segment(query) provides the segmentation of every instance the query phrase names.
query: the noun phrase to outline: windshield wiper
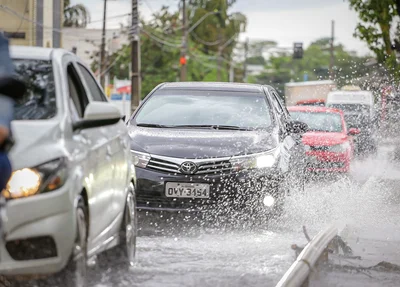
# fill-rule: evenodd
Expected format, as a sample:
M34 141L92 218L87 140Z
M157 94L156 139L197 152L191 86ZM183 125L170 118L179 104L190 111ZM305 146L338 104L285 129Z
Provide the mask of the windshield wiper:
M221 130L235 130L246 131L251 130L251 128L235 126L225 125L163 125L159 124L141 123L139 123L135 124L139 127L163 128L203 128Z
M239 127L239 126L221 125L177 125L175 126L170 126L168 127L175 128L205 128L221 130L249 130L249 128Z
M144 127L159 128L166 128L169 126L166 126L158 124L142 123L137 123L139 124L135 124L139 127Z
M239 130L246 131L251 129L249 128L236 126L224 125L217 125L212 127L215 129L222 130Z

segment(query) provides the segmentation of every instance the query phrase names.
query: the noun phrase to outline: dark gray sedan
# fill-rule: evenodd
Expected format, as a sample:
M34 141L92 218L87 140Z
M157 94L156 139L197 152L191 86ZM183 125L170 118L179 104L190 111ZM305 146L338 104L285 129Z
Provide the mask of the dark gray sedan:
M137 200L139 209L149 211L171 211L175 212L196 211L214 212L219 211L239 211L248 214L275 214L280 213L284 198L292 188L303 186L305 165L304 158L305 151L301 141L301 135L308 129L305 124L293 121L276 91L271 86L231 83L189 83L165 83L158 86L148 95L130 119L128 124L131 138L131 149L137 177Z

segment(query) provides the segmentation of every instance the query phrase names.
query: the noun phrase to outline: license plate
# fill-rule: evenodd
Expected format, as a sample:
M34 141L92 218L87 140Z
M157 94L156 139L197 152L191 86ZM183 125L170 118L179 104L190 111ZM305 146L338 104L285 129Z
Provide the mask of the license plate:
M208 184L192 183L184 183L168 182L165 186L165 194L167 197L188 198L209 198L210 192L210 185Z

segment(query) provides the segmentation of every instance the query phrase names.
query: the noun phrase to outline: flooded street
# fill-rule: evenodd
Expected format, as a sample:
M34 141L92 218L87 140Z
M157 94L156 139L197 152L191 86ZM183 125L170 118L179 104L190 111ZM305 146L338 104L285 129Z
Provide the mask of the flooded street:
M178 229L172 234L148 234L138 237L137 265L129 269L121 268L111 258L107 263L103 262L90 271L90 282L92 287L121 286L267 286L274 286L293 262L295 252L289 247L294 243L302 246L307 242L302 232L302 225L306 226L310 236L314 236L320 229L333 221L356 226L360 228L364 226L377 226L400 230L398 208L400 196L397 195L394 183L399 179L399 173L390 161L390 147L383 147L375 159L369 158L357 161L353 167L351 180L345 179L334 181L313 182L308 185L305 193L292 195L287 202L285 214L278 220L270 222L268 226L245 230L238 228L228 230L199 228L192 234Z
M291 233L275 231L243 232L238 231L221 233L217 231L213 234L203 234L197 237L188 237L184 235L177 237L141 237L139 241L138 264L128 272L119 270L114 271L111 263L108 270L102 272L101 280L92 285L97 287L104 286L273 286L290 265L293 259L293 254L289 247L299 235Z

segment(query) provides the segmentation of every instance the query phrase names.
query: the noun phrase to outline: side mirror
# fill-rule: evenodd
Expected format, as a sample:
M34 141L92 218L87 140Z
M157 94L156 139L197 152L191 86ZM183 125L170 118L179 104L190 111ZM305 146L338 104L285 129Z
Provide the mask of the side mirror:
M348 131L348 135L354 135L352 136L360 134L360 130L356 128L350 128Z
M107 102L92 102L87 105L84 116L83 120L78 121L73 124L73 131L104 126L110 125L118 123L121 119L121 114L118 108L111 104Z
M123 115L121 118L121 119L124 123L126 120L126 115Z
M298 121L292 120L294 121L290 121L287 126L289 132L295 134L302 134L306 133L309 129L308 125L306 123L299 121Z

